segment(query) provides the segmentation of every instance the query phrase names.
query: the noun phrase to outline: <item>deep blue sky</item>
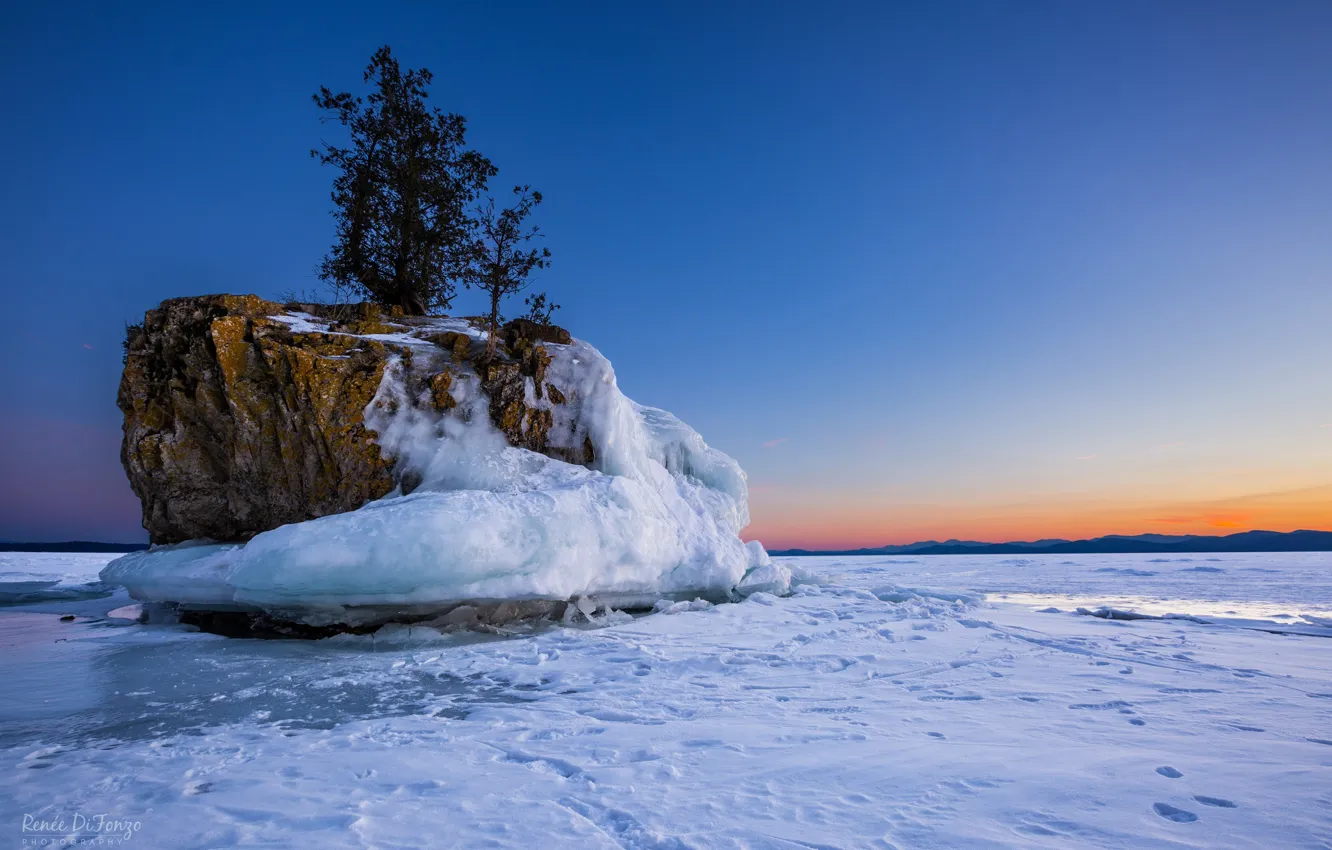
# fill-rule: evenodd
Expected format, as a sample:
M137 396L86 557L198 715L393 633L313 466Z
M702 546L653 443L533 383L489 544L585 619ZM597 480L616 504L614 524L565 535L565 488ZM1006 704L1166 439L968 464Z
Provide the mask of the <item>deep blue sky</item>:
M0 538L140 539L138 508L119 470L117 391L122 326L165 297L220 291L278 294L317 286L312 270L329 243L328 173L307 154L327 134L309 98L319 85L355 89L371 52L389 42L403 63L435 71L434 101L469 118L471 142L500 165L499 186L528 181L547 195L541 216L556 262L541 282L564 307L560 321L610 355L630 396L675 411L745 466L754 485L755 532L775 544L889 542L928 536L1019 536L1332 524L1332 3L1251 2L804 4L96 4L6 3L0 21L5 106L0 151L7 173L0 205L0 266L8 327L0 339Z

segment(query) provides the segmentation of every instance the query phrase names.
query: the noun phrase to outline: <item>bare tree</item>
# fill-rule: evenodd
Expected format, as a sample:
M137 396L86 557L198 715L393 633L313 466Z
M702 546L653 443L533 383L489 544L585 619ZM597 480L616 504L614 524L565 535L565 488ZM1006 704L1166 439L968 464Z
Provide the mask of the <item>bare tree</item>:
M542 195L525 185L514 187L515 202L510 206L499 210L493 198L488 198L473 215L475 229L471 245L471 258L466 275L467 284L484 291L489 296L487 359L494 359L499 329L502 322L500 308L502 299L528 288L532 271L549 266L551 254L548 248L532 246L534 242L542 237L538 226L526 224L526 220L534 208L542 202ZM540 305L545 308L544 294Z
M561 305L554 303L548 299L547 293L539 292L528 296L524 301L528 308L527 313L520 317L537 324L548 325L552 323L554 312L560 309Z

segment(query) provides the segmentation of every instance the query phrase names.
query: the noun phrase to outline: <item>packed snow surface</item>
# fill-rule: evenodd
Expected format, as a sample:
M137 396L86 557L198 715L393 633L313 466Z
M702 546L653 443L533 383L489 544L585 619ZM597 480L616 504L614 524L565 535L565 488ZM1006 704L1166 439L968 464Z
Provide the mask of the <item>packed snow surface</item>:
M403 361L392 360L365 420L402 477L421 481L407 496L397 491L358 510L273 529L240 546L187 544L128 555L107 567L103 580L128 586L134 598L205 606L260 609L311 622L354 622L367 610L389 606L426 606L466 600L561 599L593 595L650 602L661 595L726 594L754 570L769 566L761 548L747 549L737 534L749 523L745 476L733 459L706 445L699 435L669 412L636 404L620 393L611 364L593 347L577 339L570 345L545 344L552 358L545 375L567 398L563 405L537 396L531 378L527 378L527 405L551 410L550 444L575 448L588 439L596 451L591 469L510 446L491 422L477 376L462 364L451 391L459 406L445 415L436 412L423 395L414 398ZM373 336L417 348L412 363L428 367L444 353L411 334ZM462 321L441 319L417 333L450 331L480 334ZM286 317L297 330L320 329L318 319L304 314Z
M101 584L98 573L107 564L108 555L96 553L44 553L0 552L0 604L51 599L71 599L107 595L114 586Z
M740 604L664 599L646 617L604 616L597 627L531 626L508 634L446 633L419 626L388 626L371 635L312 641L233 640L125 619L126 595L0 607L0 825L104 815L140 825L126 846L739 848L894 847L1320 848L1332 832L1332 554L1224 554L1169 562L1146 555L779 559L814 577L785 598L758 590ZM37 556L9 571L78 576ZM1078 608L1151 614L1150 619L1110 619L1076 614Z

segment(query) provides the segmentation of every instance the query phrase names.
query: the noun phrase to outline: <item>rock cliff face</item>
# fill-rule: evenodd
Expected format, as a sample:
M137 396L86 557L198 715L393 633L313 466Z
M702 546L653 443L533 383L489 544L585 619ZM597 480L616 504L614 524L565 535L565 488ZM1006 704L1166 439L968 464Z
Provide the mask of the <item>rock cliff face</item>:
M281 305L252 296L214 295L166 300L129 334L118 403L125 416L122 461L133 489L143 504L143 524L156 544L194 539L243 540L278 526L353 510L396 489L411 490L411 474L399 470L366 422L366 409L374 402L390 366L405 377L407 402L446 411L455 407L460 382L475 382L488 397L489 416L511 444L574 463L592 463L592 441L565 437L563 445L550 438L551 404L566 404L566 390L547 381L548 346L571 342L564 330L520 321L506 325L495 361L484 359L484 335L463 320L388 316L373 305Z

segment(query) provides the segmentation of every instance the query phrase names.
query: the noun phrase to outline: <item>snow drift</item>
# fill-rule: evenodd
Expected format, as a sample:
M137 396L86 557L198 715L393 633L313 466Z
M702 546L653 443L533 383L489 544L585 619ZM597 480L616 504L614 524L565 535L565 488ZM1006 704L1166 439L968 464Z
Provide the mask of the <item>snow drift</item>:
M130 554L107 565L101 579L126 586L134 598L219 610L252 610L311 623L352 623L477 601L603 599L609 604L650 605L659 598L724 597L758 590L781 590L790 577L755 544L745 545L737 535L749 521L745 475L733 459L707 445L695 431L668 412L634 403L619 391L611 364L591 345L575 339L570 344L541 343L549 360L544 377L563 391L558 404L526 377L524 405L531 411L549 411L551 442L562 446L590 445L593 459L584 466L512 445L493 423L474 363L455 364L450 391L454 405L443 412L429 402L429 390L414 373L428 358L392 356L363 420L394 467L395 490L355 510L273 528L240 545L197 541ZM485 336L462 321L440 319L411 333L366 335L370 339L423 350L425 331ZM276 316L296 329L330 332L310 314Z

